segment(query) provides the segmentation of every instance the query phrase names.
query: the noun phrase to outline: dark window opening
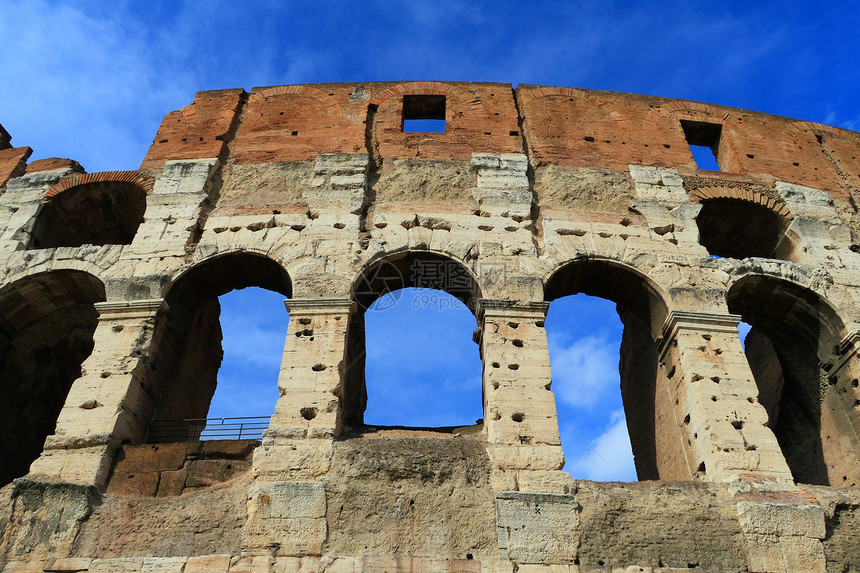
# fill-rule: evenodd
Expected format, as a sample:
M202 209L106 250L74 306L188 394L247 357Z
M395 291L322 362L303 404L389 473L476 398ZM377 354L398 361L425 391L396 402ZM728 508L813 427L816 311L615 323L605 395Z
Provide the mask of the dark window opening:
M444 133L446 129L446 95L404 95L403 100L403 133Z
M699 241L708 251L711 256L734 258L758 257L767 258L777 258L780 243L784 236L787 222L783 217L768 207L749 201L730 198L702 199L702 208L696 219L699 232Z
M721 132L721 125L714 123L680 120L687 141L698 168L704 170L720 171L719 158L719 151Z
M31 237L30 248L76 247L86 244L100 245L113 244L131 244L139 226L143 222L146 205L146 192L137 184L125 182L108 181L89 183L70 188L49 199L37 217Z

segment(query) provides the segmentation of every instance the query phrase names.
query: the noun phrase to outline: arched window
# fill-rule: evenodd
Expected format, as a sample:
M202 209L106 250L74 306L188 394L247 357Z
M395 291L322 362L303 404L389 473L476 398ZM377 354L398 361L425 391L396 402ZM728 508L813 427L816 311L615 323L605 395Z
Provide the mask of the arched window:
M840 345L845 330L833 307L811 290L781 279L763 276L747 276L737 281L729 290L727 298L730 312L738 314L753 327L745 339L745 351L759 391L758 399L768 412L768 425L774 432L795 480L802 483L838 486L854 486L860 483L860 441L857 437L860 424L853 414L857 393L857 364L854 355L844 355Z
M477 284L469 270L452 259L429 253L405 253L376 263L366 270L353 289L358 309L352 319L348 349L347 388L345 399L345 424L355 427L366 424L424 427L464 426L473 424L482 417L481 380L481 364L478 347L472 342L472 334L477 325L473 312L479 295Z
M22 279L0 290L0 396L0 454L4 462L0 465L0 486L26 474L30 465L41 453L46 437L54 432L56 422L73 382L81 376L81 365L93 350L93 335L98 321L94 303L106 300L104 286L97 278L83 271L61 270L43 273Z
M591 457L596 459L593 468L611 467L610 459L618 452L600 452L597 446L627 447L622 435L622 419L629 437L636 473L640 480L660 479L666 475L686 474L674 467L679 457L675 425L669 422L671 405L663 403L666 392L659 393L666 377L659 375L655 330L661 327L666 315L666 306L661 296L642 275L615 263L591 260L568 264L557 271L545 285L545 299L551 303L547 321L547 334L550 345L554 390L560 404L570 406L579 400L579 407L560 409L560 425L563 447L569 460L587 467ZM624 331L613 325L606 331L583 336L575 323L579 322L592 329L596 322L586 317L599 315L600 324L605 324L609 308L606 304L587 299L568 297L580 293L614 302ZM591 477L612 477L623 480L632 476L622 456L616 460L616 473L609 475L596 471ZM619 378L610 381L610 352L620 347L620 359L614 359ZM588 407L589 400L595 400L596 393L602 402L599 406ZM588 415L598 413L602 407L604 415L598 421ZM611 389L612 382L620 384L620 394ZM578 430L586 424L595 424L592 429ZM588 368L599 368L600 372L587 372Z
M130 244L143 220L146 207L146 187L151 186L151 182L132 172L128 172L119 180L109 179L109 173L79 175L51 191L36 219L30 241L30 248L76 247L86 244L100 245L113 244Z
M789 221L781 214L766 206L751 201L732 198L709 198L701 201L702 208L696 219L701 243L711 255L741 259L749 257L776 258L789 258L785 250L790 250L790 245L782 245Z
M229 292L219 297L223 357L217 378L217 385L209 409L208 418L235 418L272 416L279 394L277 382L288 323L288 315L284 306L284 297L281 293L257 287L248 287ZM218 437L216 421L211 428L210 437ZM232 432L232 425L223 431ZM250 422L256 428L262 424Z
M180 441L200 437L218 384L223 354L222 337L234 342L239 329L240 344L252 343L257 329L263 325L254 323L253 316L260 317L261 304L266 304L266 330L276 329L278 324L286 332L288 318L282 299L291 297L291 282L285 270L272 260L257 254L238 252L215 257L195 266L180 277L166 295L167 312L157 323L150 377L146 386L151 389L152 400L149 418L153 421L148 434L148 441ZM260 374L246 364L240 373L224 371L224 377L238 376L238 380L216 403L218 417L259 416L270 414L278 397L276 371L268 382L271 390L267 395L270 403L261 402L259 392L255 390L260 381L253 378ZM238 438L235 426L225 429L209 428L203 436L211 438ZM223 298L229 291L258 287L277 294L273 295L247 290L228 298ZM220 298L227 307L226 318L233 323L221 322L222 311ZM230 370L243 361L241 355L227 363ZM283 336L279 348L271 359L280 364ZM255 422L255 432L242 437L260 437L260 424ZM245 351L257 353L262 349L252 344ZM223 334L225 326L232 332ZM242 421L230 421L234 426Z
M604 481L635 481L637 477L620 389L619 361L623 328L614 302L580 293L556 299L550 306L545 325L547 334L560 434L565 455L565 470L579 478Z

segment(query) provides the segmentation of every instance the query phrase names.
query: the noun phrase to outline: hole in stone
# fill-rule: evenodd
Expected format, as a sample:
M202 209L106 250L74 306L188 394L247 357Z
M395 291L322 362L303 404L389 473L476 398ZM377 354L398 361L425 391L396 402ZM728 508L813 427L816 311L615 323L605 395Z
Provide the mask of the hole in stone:
M512 342L512 344L516 347L520 348L524 346L524 344L522 340L518 339L514 339Z
M518 412L513 414L512 413L511 419L512 417L512 420L518 423L522 422L525 418L525 414L523 413Z
M322 364L315 364L312 368L313 371L318 372L326 370L327 366L326 366Z
M317 414L317 408L313 407L303 407L300 411L302 417L306 420L311 420L315 418Z
M743 428L744 422L739 420L735 420L731 422L731 424L735 429L739 430Z
M511 370L518 370L519 366L519 365L515 363L513 364L509 364L508 367Z

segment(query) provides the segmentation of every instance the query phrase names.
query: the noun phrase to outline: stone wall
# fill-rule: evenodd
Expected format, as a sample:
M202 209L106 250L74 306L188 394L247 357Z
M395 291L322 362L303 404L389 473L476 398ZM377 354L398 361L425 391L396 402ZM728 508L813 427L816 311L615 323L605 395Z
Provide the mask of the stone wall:
M73 160L55 158L27 163L30 148L13 148L0 128L0 396L4 397L3 481L0 491L0 571L24 571L388 571L527 572L623 570L842 571L860 568L856 538L860 475L860 322L860 134L833 127L696 102L566 88L478 83L411 82L288 86L200 92L190 105L166 116L138 172L87 173ZM364 427L364 310L389 288L439 286L464 302L475 316L483 369L484 419L475 426L430 430ZM550 301L579 292L615 301L625 327L620 363L621 387L640 483L590 483L564 472L544 321ZM207 411L221 357L217 296L250 285L283 293L291 317L278 382L280 397L262 441L148 444L151 423L175 417L200 417ZM402 128L412 118L444 121L443 133L408 133ZM698 170L690 145L711 148L721 171ZM439 268L441 285L424 284L411 271L418 264ZM735 328L742 319L754 327L745 352Z

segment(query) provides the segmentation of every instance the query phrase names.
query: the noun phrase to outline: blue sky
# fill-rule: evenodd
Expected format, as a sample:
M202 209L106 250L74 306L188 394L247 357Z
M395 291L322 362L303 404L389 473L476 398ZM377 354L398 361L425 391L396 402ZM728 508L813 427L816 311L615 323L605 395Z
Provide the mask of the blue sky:
M316 82L407 80L464 80L555 85L631 92L700 100L860 130L860 33L860 3L853 1L811 2L641 2L377 1L229 1L68 2L0 0L1 71L0 122L13 135L13 145L34 147L34 158L58 156L76 158L88 171L137 169L165 113L189 104L198 90ZM579 478L632 479L617 385L619 323L610 302L573 300L553 303L547 325L568 468ZM448 424L448 414L465 424L480 416L480 392L475 412L475 386L481 369L470 336L475 321L466 309L416 311L408 306L379 313L379 322L368 321L370 385L369 421L397 424L394 413L416 421L434 409L401 402L407 378L429 398L450 391L434 424ZM274 386L287 319L280 296L243 291L223 298L226 359L213 415L255 415L273 408ZM410 331L416 336L414 346L437 349L395 364L373 362L392 344L402 344ZM261 381L261 388L239 398L225 389L237 379L246 391L248 379ZM464 335L439 336L461 322Z

